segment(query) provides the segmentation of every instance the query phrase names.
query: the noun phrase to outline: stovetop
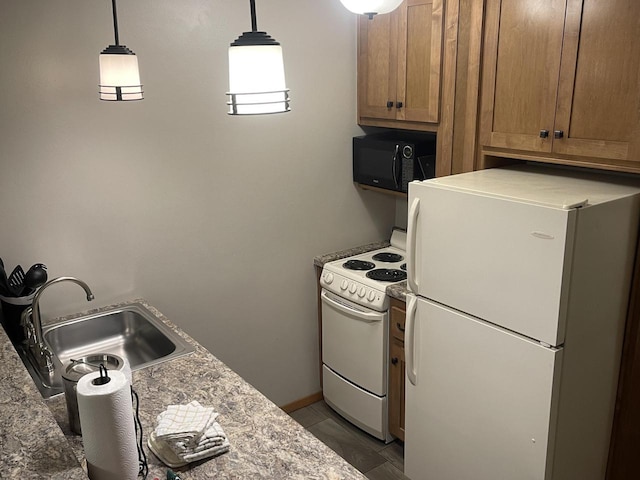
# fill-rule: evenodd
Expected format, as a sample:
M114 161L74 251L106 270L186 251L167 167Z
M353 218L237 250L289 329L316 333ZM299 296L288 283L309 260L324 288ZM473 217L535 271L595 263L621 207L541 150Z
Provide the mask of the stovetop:
M354 280L361 281L373 288L378 288L384 290L388 284L406 280L406 253L403 251L394 247L387 247L382 249L377 250L335 261L325 264L325 268L335 273L339 273L349 279Z
M391 240L391 246L357 255L329 262L324 265L320 281L324 288L342 297L361 305L380 311L385 311L388 307L388 299L385 291L387 286L406 280L406 253L404 249L406 244L406 233L399 230L394 230Z

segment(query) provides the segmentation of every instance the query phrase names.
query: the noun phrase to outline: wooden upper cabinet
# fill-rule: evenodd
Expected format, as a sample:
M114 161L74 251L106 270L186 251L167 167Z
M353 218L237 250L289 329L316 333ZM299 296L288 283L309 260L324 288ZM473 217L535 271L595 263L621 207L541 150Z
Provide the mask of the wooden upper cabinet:
M383 15L376 15L371 21L364 15L359 20L358 63L358 115L360 124L422 130L434 129L425 124L437 124L439 120L439 107L442 47L443 0L406 0L396 11Z
M540 138L540 130L553 130L556 94L560 65L563 36L565 0L537 0L533 1L509 0L497 1L488 0L486 9L484 94L482 104L488 107L482 114L483 134L481 140L482 145L545 152L551 152L552 134L547 138Z
M398 48L397 43L398 17L393 13L382 15L376 15L371 21L365 16L359 17L358 34L358 108L360 117L369 117L381 119L395 119L396 112L395 107L397 77L396 72ZM394 108L388 107L387 102L392 102Z
M558 101L555 129L563 132L563 140L554 143L554 150L560 153L589 156L615 160L630 160L640 162L640 0L568 0L565 39L558 92Z
M509 151L519 151L521 157L565 163L581 164L627 171L640 171L640 41L640 1L634 0L486 0L484 58L480 120L480 146L486 153L508 156Z

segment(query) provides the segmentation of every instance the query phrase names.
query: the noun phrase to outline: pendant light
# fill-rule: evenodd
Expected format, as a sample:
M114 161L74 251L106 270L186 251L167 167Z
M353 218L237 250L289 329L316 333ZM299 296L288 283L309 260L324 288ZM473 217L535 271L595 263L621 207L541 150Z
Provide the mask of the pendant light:
M100 100L113 101L130 101L143 99L143 92L139 73L137 57L134 52L129 49L124 45L119 45L119 40L117 19L116 0L112 0L113 21L114 27L115 45L110 45L100 53L99 59L100 69L100 83L99 88Z
M229 60L229 102L229 115L249 115L286 112L290 111L288 89L286 89L282 49L279 43L265 32L257 30L255 0L250 1L252 31L244 33L230 45L228 52Z
M349 10L354 13L368 15L369 19L372 19L374 15L389 13L399 7L403 0L340 0L343 5Z

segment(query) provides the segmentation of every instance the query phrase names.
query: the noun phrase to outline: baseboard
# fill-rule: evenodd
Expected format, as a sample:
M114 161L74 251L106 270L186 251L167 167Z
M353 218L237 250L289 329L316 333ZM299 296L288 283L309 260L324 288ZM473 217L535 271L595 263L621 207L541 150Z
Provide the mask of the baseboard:
M285 405L280 407L285 413L290 413L296 410L303 408L323 399L323 395L321 391L318 392Z

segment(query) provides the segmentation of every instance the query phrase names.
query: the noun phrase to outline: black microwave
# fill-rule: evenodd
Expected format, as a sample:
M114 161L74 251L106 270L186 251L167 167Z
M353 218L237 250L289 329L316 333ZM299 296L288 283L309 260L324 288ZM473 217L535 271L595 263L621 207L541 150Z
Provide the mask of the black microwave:
M436 134L419 134L385 133L360 136L353 138L353 181L359 184L366 185L399 192L408 193L408 183L414 180L422 180L435 177L436 145Z

